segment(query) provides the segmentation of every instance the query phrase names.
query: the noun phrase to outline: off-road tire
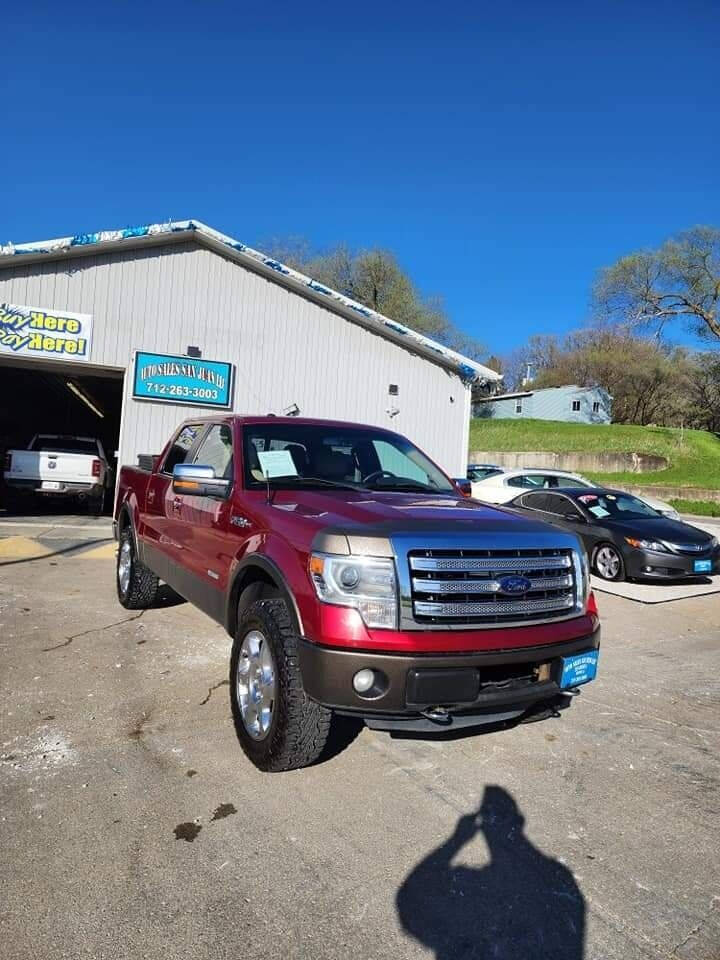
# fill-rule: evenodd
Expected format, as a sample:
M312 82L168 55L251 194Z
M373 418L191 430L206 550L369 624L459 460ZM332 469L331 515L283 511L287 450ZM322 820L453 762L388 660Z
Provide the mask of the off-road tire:
M120 534L119 539L116 572L116 584L118 599L122 606L130 610L148 609L154 605L158 591L159 579L153 572L139 561L136 554L133 536L129 526L125 526ZM120 584L119 567L122 550L125 544L129 544L131 562L129 583L125 591Z
M282 772L309 766L321 756L329 735L332 711L309 699L304 690L300 673L297 637L285 601L280 599L264 599L251 604L243 613L239 620L233 644L230 665L230 691L231 707L237 736L244 752L257 768L266 772ZM264 739L257 740L250 735L244 724L237 689L237 672L242 644L247 634L255 630L260 631L269 645L276 674L275 699L273 703L271 724Z

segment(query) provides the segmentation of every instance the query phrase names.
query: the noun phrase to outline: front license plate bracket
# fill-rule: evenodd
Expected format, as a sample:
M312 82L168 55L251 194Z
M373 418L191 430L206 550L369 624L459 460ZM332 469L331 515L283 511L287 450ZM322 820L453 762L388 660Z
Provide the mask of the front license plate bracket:
M559 686L563 689L575 687L593 680L596 676L599 654L599 650L589 650L561 658L561 672Z

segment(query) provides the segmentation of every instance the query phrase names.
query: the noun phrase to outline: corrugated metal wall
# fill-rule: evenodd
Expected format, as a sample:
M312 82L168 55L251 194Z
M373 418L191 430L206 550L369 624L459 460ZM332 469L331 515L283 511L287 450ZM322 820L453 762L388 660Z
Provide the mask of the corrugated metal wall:
M201 408L133 401L131 359L136 349L183 355L189 345L199 346L204 358L228 361L235 365L234 410L241 413L277 413L296 402L303 416L336 418L385 426L409 436L452 474L465 473L469 416L467 390L458 376L191 241L184 243L0 269L0 302L93 314L92 365L128 368L119 462L134 462L138 453L157 453L179 421L202 412ZM388 396L389 384L398 384L399 396ZM399 407L399 414L391 419L386 408Z

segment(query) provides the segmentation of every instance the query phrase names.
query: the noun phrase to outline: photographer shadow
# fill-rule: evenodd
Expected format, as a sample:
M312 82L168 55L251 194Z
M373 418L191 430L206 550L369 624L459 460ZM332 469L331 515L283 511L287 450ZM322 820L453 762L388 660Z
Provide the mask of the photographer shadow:
M491 960L583 960L584 950L586 902L572 874L563 864L539 851L524 834L524 819L511 795L499 786L486 786L479 812L461 817L452 836L415 866L400 888L396 900L399 917L405 931L434 953L437 960ZM479 833L483 833L491 859L482 869L453 864L454 857Z

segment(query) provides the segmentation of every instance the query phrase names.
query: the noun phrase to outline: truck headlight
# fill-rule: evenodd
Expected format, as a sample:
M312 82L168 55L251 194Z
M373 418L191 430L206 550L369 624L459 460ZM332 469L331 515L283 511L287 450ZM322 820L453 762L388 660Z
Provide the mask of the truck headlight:
M583 548L572 550L572 554L574 577L576 586L575 591L575 609L581 612L585 612L590 592L590 583L589 566L586 553Z
M397 623L397 588L394 563L391 559L364 557L342 556L314 553L310 557L309 568L310 576L320 601L331 604L352 607L358 610L367 627L395 628Z

